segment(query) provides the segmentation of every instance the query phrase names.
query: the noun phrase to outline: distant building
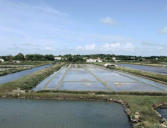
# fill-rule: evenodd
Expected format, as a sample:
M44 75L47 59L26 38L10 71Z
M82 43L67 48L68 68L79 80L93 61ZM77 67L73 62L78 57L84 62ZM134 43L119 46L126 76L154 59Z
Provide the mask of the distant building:
M101 63L102 62L103 62L99 57L97 60L97 62Z
M54 59L56 61L60 61L62 58L63 57L55 56Z
M116 57L112 57L112 60L115 62L120 62L120 60L117 60Z
M159 60L159 58L155 58L155 60Z
M135 60L137 58L135 57L129 57L133 60Z
M89 63L101 62L103 61L99 58L97 59L93 59L89 58L91 59L86 59L86 62Z
M91 63L96 62L96 59L87 59L86 61L87 63Z
M4 59L0 59L0 62L4 62Z

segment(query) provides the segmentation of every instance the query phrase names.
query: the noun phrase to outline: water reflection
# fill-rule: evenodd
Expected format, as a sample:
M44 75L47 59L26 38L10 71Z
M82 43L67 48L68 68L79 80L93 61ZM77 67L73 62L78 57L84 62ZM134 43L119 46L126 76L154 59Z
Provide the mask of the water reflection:
M5 99L1 99L0 102L0 127L5 128L60 128L131 128L131 125L126 114L123 109L123 107L119 104L115 103L99 102L90 102L70 101L65 101L43 100L27 100L11 99L13 100Z

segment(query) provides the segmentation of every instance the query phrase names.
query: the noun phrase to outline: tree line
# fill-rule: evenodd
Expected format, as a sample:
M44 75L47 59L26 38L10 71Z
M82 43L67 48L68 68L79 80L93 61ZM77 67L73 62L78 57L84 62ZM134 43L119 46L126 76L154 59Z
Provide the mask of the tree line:
M6 56L1 56L0 58L4 59L6 61L10 61L15 60L24 61L28 60L26 61L54 61L54 56L52 55L48 55L34 54L29 54L25 55L21 53L18 54L14 56L10 55Z
M167 62L167 56L151 56L147 57L139 56L123 55L107 54L99 54L83 55L76 55L69 54L65 55L60 55L58 56L62 58L61 61L63 61L75 63L82 63L87 61L85 60L91 58L94 59L100 58L103 62L113 62L113 58L116 58L116 60L124 61L128 61L141 62L141 61L153 63L166 62ZM14 60L25 61L54 61L54 55L49 55L33 54L29 54L25 55L21 53L18 54L14 56L10 55L6 56L0 56L0 58L4 59L6 61L10 61Z

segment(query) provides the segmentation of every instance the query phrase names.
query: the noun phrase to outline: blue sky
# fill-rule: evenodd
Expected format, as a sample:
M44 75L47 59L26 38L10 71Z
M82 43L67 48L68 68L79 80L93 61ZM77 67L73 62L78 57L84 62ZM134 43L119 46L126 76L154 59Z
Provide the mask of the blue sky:
M95 0L0 0L0 55L16 54L19 52L26 54L34 53L47 54L53 54L57 55L62 54L93 54L98 53L132 55L140 55L144 56L157 55L163 55L167 56L167 0Z

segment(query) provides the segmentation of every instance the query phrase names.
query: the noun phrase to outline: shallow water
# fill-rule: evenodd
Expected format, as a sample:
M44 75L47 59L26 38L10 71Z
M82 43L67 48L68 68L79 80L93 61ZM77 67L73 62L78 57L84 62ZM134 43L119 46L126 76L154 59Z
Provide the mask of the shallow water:
M130 123L126 114L124 111L123 107L119 104L115 103L99 102L77 101L66 101L44 100L37 100L5 99L0 99L0 127L3 128L131 128L131 123Z
M43 69L46 68L50 67L51 65L52 67L51 63L50 65L46 65L38 67L37 67L30 69L18 72L9 74L8 75L0 76L0 84L2 84L10 82L18 79L32 73Z
M66 75L65 73L66 67L63 67L63 71L62 68L60 71L53 73L58 75L53 79L52 75L50 76L39 84L34 90L37 91L43 89L44 85L46 90L53 90L51 89L58 90L63 90L82 91L128 91L157 92L167 92L167 86L150 80L125 73L116 71L108 70L107 69L92 65L72 65ZM59 82L62 78L62 82L59 88L57 88ZM64 74L65 74L65 76L63 80L62 77Z
M126 64L118 64L116 65L130 68L140 70L151 72L163 74L167 74L167 68L163 67L158 67L148 66L140 65Z
M162 116L162 117L167 119L167 108L158 108L157 110Z
M137 91L152 92L156 92L167 91L167 86L162 84L160 84L156 82L151 81L144 78L131 75L126 73L115 71L102 69L98 70L94 70L91 68L90 68L94 73L107 83L112 89L112 90L117 91ZM99 68L98 66L97 68Z

